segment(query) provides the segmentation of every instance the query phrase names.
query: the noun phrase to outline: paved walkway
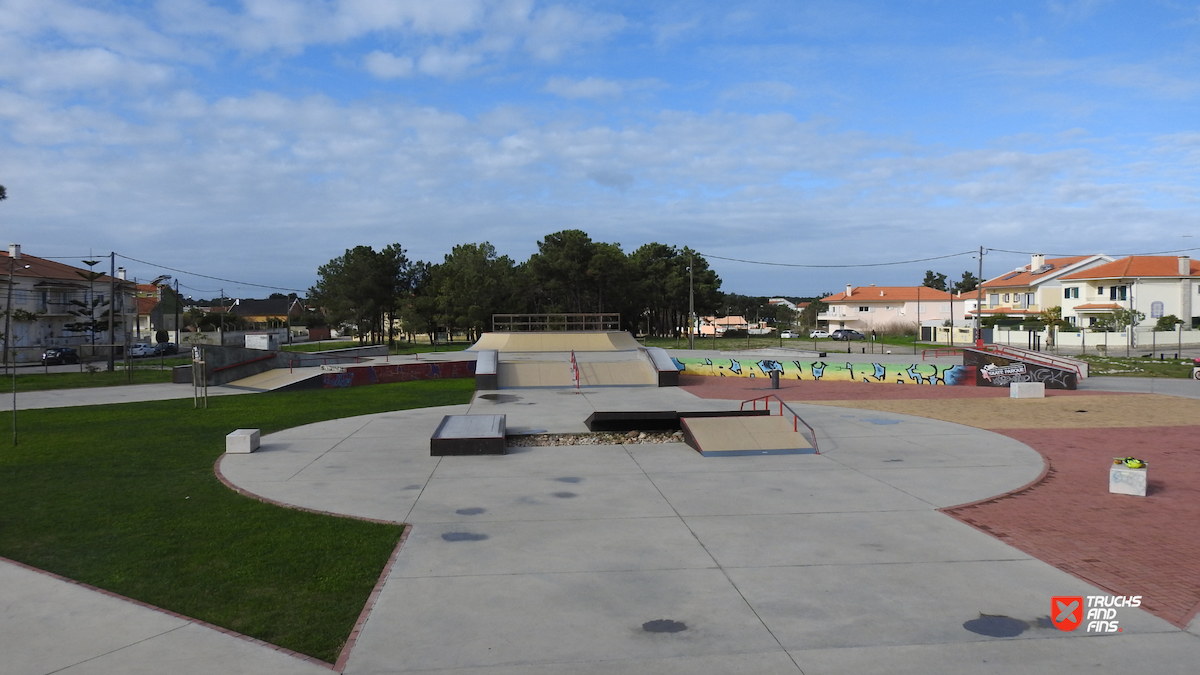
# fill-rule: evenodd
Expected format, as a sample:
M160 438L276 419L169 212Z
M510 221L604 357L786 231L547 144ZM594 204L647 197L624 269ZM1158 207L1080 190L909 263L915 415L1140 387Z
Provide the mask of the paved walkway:
M156 383L135 385L21 392L17 394L17 410L69 407L179 399L189 399L193 397L193 387L189 384ZM207 388L209 397L251 393L247 391L215 386ZM11 410L11 393L6 397L0 394L0 400L8 397L8 405L2 406Z
M892 413L801 405L801 413L821 434L822 456L703 458L683 444L522 448L504 457L429 457L428 436L447 412L505 413L516 430L580 431L583 417L593 409L693 409L731 405L698 399L680 389L610 389L577 393L561 390L505 391L467 406L388 413L326 422L266 436L261 453L224 457L220 469L235 484L268 497L311 508L415 524L347 665L347 673L724 673L1003 672L1192 673L1200 659L1200 626L1185 632L1142 610L1120 610L1121 635L1094 637L1042 627L1052 596L1099 594L1100 590L936 510L1018 488L1041 473L1042 457L1018 440L979 429ZM9 564L0 564L0 671L7 673L322 672L326 669L202 626ZM963 628L983 615L1009 616L1023 631L1015 638L987 637Z

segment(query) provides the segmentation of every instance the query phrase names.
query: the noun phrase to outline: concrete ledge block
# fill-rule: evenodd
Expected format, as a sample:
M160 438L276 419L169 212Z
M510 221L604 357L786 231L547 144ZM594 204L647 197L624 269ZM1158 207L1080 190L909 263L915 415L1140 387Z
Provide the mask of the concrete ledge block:
M226 453L249 454L260 447L260 429L238 429L226 435Z
M1014 382L1010 384L1010 398L1045 398L1045 385L1041 382Z
M1147 477L1147 468L1141 468L1135 469L1117 465L1113 465L1110 470L1109 492L1115 494L1122 494L1146 497Z

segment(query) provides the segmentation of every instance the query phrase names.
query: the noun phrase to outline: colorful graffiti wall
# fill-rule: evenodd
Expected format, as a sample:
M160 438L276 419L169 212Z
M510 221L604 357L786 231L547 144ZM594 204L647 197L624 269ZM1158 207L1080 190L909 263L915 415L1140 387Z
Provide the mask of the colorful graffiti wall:
M964 359L976 372L976 386L1007 387L1014 382L1042 382L1047 389L1060 389L1073 390L1077 388L1078 377L1075 372L1050 365L1013 359L996 354L966 349Z
M474 377L476 361L457 361L455 362L430 362L426 363L346 367L344 372L331 372L322 374L321 383L322 388L340 388L345 387L431 379L449 379Z
M728 377L770 377L771 371L780 371L780 378L813 381L825 381L968 386L976 385L974 368L958 365L857 363L828 361L794 361L692 358L673 359L683 374Z

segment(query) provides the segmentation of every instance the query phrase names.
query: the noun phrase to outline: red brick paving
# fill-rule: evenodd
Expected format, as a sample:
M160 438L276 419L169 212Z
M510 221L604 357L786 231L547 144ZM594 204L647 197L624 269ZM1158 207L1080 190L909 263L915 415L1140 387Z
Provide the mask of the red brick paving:
M996 430L1037 450L1046 458L1049 468L1043 479L1021 490L977 503L942 510L947 514L988 533L1033 556L1115 595L1143 595L1142 608L1184 629L1200 610L1200 427L1196 426L1140 428ZM773 393L788 401L927 399L1008 397L1008 390L1001 388L796 381L782 381L779 391L772 391L766 379L681 376L681 384L689 392L709 399L744 400ZM1133 455L1149 462L1149 490L1146 498L1108 494L1108 467L1113 457ZM1047 396L1096 395L1102 392L1047 390Z
M1200 426L1146 428L996 430L1041 452L1051 467L1043 481L1018 492L971 505L950 508L943 511L1069 573L1117 595L1143 595L1142 608L1184 629L1200 607ZM1108 467L1113 457L1133 455L1148 461L1150 481L1146 498L1108 494Z

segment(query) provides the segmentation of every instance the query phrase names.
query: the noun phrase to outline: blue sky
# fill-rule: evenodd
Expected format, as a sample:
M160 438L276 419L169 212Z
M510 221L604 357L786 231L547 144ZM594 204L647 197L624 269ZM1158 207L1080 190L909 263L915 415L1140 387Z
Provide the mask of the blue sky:
M140 2L0 0L0 180L11 197L0 205L0 231L33 255L70 258L105 252L224 278L299 290L312 285L317 267L351 246L402 243L414 259L437 261L455 244L488 240L514 259L525 260L545 233L575 227L630 250L655 240L717 256L798 265L863 264L933 257L985 247L1019 252L1124 254L1193 248L1200 199L1200 2L646 2L165 0ZM712 259L727 292L805 295L859 284L916 284L930 267L956 277L977 262L966 256L936 262L872 268L769 267ZM193 294L261 295L267 291L183 275ZM1027 255L996 251L985 256L985 277L1027 262ZM149 279L163 270L125 259L130 274Z

